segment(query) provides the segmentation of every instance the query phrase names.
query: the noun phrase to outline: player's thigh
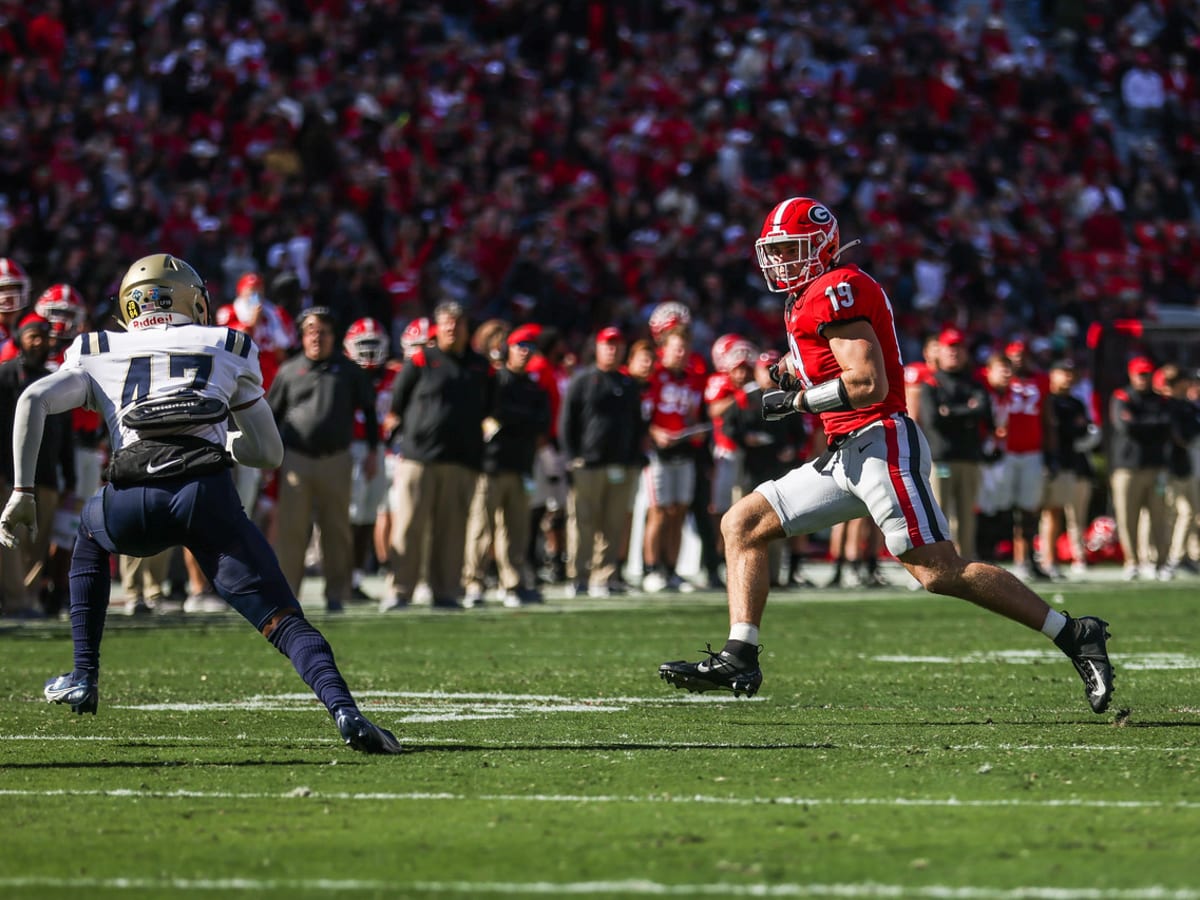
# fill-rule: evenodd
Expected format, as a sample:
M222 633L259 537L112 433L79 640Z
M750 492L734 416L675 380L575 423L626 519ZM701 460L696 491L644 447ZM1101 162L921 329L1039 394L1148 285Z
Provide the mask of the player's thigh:
M908 416L889 418L848 443L839 455L844 475L850 489L865 505L867 512L883 533L888 550L896 557L914 548L947 540L949 529L944 513L935 501L930 481L931 468L929 447L916 424Z
M813 533L864 514L868 511L860 499L844 487L834 475L831 464L820 468L812 461L790 471L781 478L759 484L754 493L763 497L779 519L784 536L792 536ZM726 518L738 511L749 495L731 509Z

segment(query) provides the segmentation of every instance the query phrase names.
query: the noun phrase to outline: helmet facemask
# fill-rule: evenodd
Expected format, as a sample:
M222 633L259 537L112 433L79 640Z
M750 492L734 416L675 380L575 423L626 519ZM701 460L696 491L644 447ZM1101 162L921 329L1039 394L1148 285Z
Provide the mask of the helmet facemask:
M761 238L755 244L757 261L769 291L776 293L793 293L824 273L827 269L821 259L821 252L830 239L821 233L799 235L783 234Z

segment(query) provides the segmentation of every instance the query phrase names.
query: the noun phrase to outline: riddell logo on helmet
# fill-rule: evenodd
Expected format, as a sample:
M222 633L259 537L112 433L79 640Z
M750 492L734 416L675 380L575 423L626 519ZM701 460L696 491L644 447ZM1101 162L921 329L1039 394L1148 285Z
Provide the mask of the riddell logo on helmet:
M152 313L137 317L131 320L127 326L131 329L137 329L160 325L168 325L175 324L176 320L173 314L160 314Z

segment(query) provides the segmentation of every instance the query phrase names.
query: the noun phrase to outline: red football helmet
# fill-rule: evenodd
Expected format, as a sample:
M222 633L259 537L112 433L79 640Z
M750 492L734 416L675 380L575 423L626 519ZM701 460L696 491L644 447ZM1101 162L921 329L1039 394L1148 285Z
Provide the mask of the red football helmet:
M81 294L69 284L61 283L47 288L39 297L34 305L34 311L50 322L53 337L60 342L69 343L80 333L87 318L87 309Z
M738 341L743 340L738 334L726 333L717 338L711 349L711 358L714 369L718 372L727 372L730 367L727 360L730 351Z
M360 318L351 325L345 334L343 345L346 356L363 368L372 369L379 367L387 360L389 353L389 341L381 323L371 318Z
M770 291L777 293L794 293L833 267L840 245L838 222L826 206L809 198L796 197L786 200L774 207L765 220L760 236L755 245L758 264Z
M675 301L665 301L656 306L649 319L649 325L652 337L656 342L660 342L668 331L678 328L687 328L691 326L692 316L690 310L682 303Z
M420 317L412 320L405 329L401 338L401 343L406 356L416 349L427 345L432 337L430 319L426 317Z
M0 258L0 312L15 312L28 306L30 285L29 279L23 268L14 260L9 258Z

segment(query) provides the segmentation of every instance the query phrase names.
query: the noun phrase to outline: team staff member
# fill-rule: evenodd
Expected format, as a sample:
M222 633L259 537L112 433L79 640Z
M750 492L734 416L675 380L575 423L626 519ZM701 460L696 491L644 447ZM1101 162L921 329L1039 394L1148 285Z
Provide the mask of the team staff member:
M957 328L946 328L938 337L938 369L931 382L922 384L919 405L920 424L928 440L934 468L931 486L936 503L949 517L949 536L963 557L975 558L977 552L975 510L980 490L982 474L982 434L993 430L992 413L986 390L973 375L964 336Z
M1160 478L1165 478L1167 458L1172 441L1172 421L1167 399L1152 390L1152 374L1156 367L1147 357L1137 356L1128 363L1129 384L1114 391L1110 399L1110 420L1112 431L1110 453L1112 501L1119 539L1125 562L1124 580L1171 578L1167 564L1166 510L1164 500L1158 492ZM1138 536L1140 513L1144 509L1148 512L1149 537L1144 543ZM1144 545L1154 548L1156 562L1141 555Z
M389 558L390 582L381 610L401 609L410 602L422 569L423 553L429 553L428 581L436 608L459 608L468 515L483 460L483 422L493 411L496 381L490 361L470 348L467 323L460 305L448 300L434 309L435 345L416 349L406 361L393 386L391 412L399 426L404 455L397 463L393 482L397 499Z
M535 453L548 432L550 421L550 397L528 374L527 365L537 345L533 326L518 327L507 338L505 365L496 372L496 400L492 416L484 421L483 475L478 479L467 526L466 563L463 576L467 600L472 606L482 601L488 547L493 547L506 607L516 607L541 600L540 593L522 577L530 527L528 480L532 479Z
M1113 688L1104 623L1092 616L1074 620L1055 610L1004 569L962 559L947 538L946 520L930 495L928 446L916 424L906 416L902 368L891 305L879 284L857 266L840 264L838 223L827 207L809 198L792 198L777 205L767 217L756 245L759 264L770 291L789 295L784 312L791 357L777 370L780 389L763 395L763 416L772 420L805 411L818 413L829 442L827 452L778 479L761 484L728 512L721 523L727 545L730 629L725 648L696 663L666 662L658 670L665 681L695 692L721 688L752 696L760 686L759 627L769 593L769 544L785 536L810 532L869 513L886 536L888 548L928 591L963 598L1048 636L1071 660L1082 679L1090 706L1097 714L1108 708Z
M35 473L35 493L38 506L37 537L16 549L0 551L0 566L3 572L1 604L7 613L40 618L39 598L41 581L53 531L52 524L59 500L60 471L67 494L75 490L75 466L70 414L65 413L48 417ZM16 357L0 365L0 434L12 434L18 398L30 384L50 374L47 362L50 349L50 322L32 312L21 320L13 337L18 349ZM5 441L0 454L5 500L14 481L14 460L11 446Z
M292 591L298 593L304 572L304 556L314 517L320 530L320 543L327 610L339 612L350 599L353 545L349 513L352 477L351 443L354 437L355 411L362 411L368 452L362 470L368 479L374 476L377 460L374 450L379 440L374 392L364 371L344 356L336 340L334 316L327 307L309 307L300 318L302 352L281 366L266 396L277 423L285 450L279 478L275 549Z
M1056 551L1059 536L1065 528L1072 554L1071 573L1077 577L1087 572L1086 552L1083 537L1088 524L1087 510L1091 495L1094 471L1088 454L1098 445L1101 435L1099 427L1092 422L1087 406L1071 392L1075 385L1076 375L1074 362L1069 357L1053 362L1048 373L1049 394L1047 401L1052 407L1057 438L1045 453L1048 478L1045 489L1041 523L1041 541L1043 568L1053 576L1057 576Z
M628 526L628 511L636 484L630 477L629 463L640 456L646 426L642 416L642 393L636 379L620 370L625 343L621 331L614 327L606 327L596 336L594 364L580 370L569 383L561 411L559 437L572 474L572 484L568 497L568 573L575 594L608 597L611 582L615 579L623 532Z

